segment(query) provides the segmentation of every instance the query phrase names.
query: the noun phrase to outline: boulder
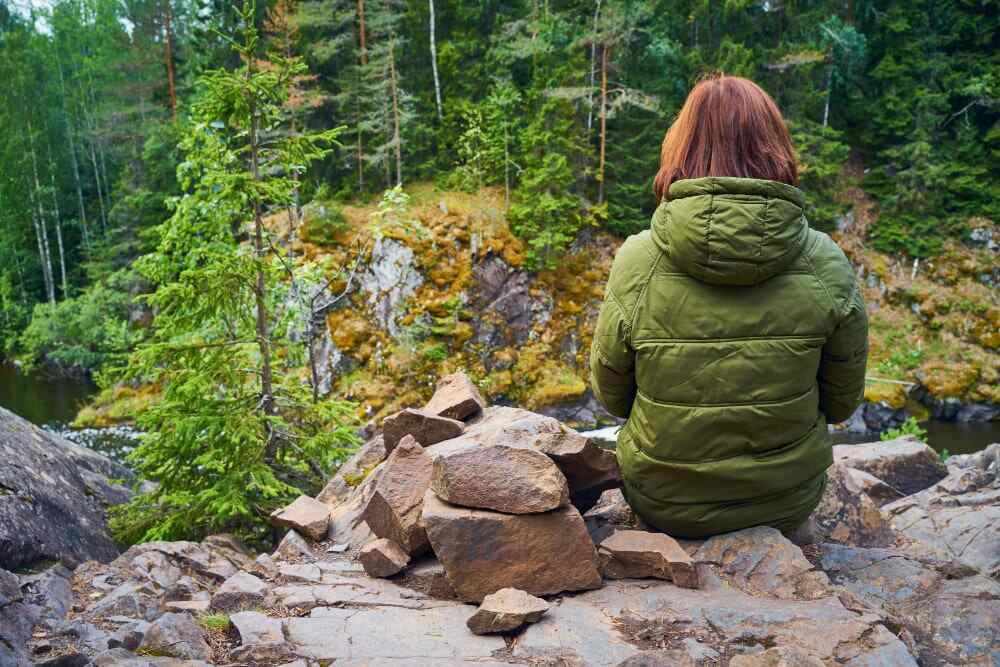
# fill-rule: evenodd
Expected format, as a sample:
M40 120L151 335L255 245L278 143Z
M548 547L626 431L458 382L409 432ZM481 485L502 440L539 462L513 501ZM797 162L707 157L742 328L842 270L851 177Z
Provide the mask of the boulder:
M555 419L517 408L495 406L485 409L480 417L470 423L465 432L459 437L428 449L435 458L439 452L453 451L465 446L475 445L484 447L495 445L536 449L549 456L567 479L571 500L582 512L593 506L602 491L620 485L620 476L614 452L602 448L596 443L565 427Z
M461 421L456 420L415 409L405 409L385 418L383 425L383 439L386 451L391 454L401 440L407 435L412 436L421 445L425 447L459 436L463 433L465 427Z
M216 611L231 612L256 607L262 605L267 587L261 579L247 572L239 572L224 582L214 594L211 600L211 609Z
M782 599L818 599L830 595L829 580L823 572L817 571L804 556L801 549L793 544L775 528L760 526L712 537L703 543L693 557L697 562L713 564L724 579L737 588L753 595L767 595Z
M880 506L898 499L905 495L887 483L867 472L853 468L848 468L847 473L855 485L859 487L863 493L873 500L876 504Z
M320 541L326 538L329 521L330 510L329 506L319 501L301 494L294 502L283 508L274 511L270 516L270 521L275 525L293 529L315 541Z
M383 436L380 434L364 443L358 451L339 467L336 473L328 482L316 499L332 506L346 501L356 487L381 463L385 460L388 454L385 447Z
M457 372L440 378L433 396L424 408L425 412L457 420L463 420L476 415L484 409L486 404L473 382L463 372Z
M147 630L138 650L154 655L191 660L208 660L212 652L204 639L200 628L189 614L167 612L156 619Z
M929 487L947 476L947 469L936 452L927 445L909 436L889 441L850 445L837 445L833 447L834 461L868 473L881 480L904 495L910 495Z
M601 585L596 553L580 513L571 505L541 514L517 515L453 506L437 498L431 490L424 497L422 520L435 553L444 567L449 581L459 597L464 600L479 602L487 595L505 587L519 588L534 595L542 595L596 588Z
M358 558L367 574L372 577L384 578L397 574L404 569L410 560L409 554L402 549L398 544L387 539L381 538L366 545L360 550Z
M827 470L827 484L817 508L810 517L814 524L816 536L819 540L858 546L886 546L895 542L896 536L887 519L875 504L873 500L863 493L860 486L856 483L845 465L836 463Z
M133 476L128 469L95 452L86 449L33 425L5 409L0 408L0 498L0 568L14 570L49 561L60 561L71 568L89 559L110 561L120 553L106 528L106 510L108 506L127 501L132 496L126 484L112 484L111 479L131 480Z
M673 581L676 585L687 588L700 588L698 572L692 559L674 539L662 533L655 533L637 530L619 530L600 543L598 550L602 574L607 578L615 579L628 578L657 578Z
M243 611L232 615L228 618L239 634L242 645L246 645L279 641L283 641L283 623L281 619L271 617L257 611Z
M442 451L434 457L431 487L438 497L452 504L473 508L480 508L515 514L525 514L549 511L568 503L569 490L566 479L550 458L537 450L497 443L485 446L467 443L459 447Z
M397 542L411 557L427 552L429 546L426 533L420 521L423 498L430 484L433 463L430 457L413 437L405 437L391 453L385 464L363 511L362 517L375 536Z
M272 556L275 559L291 560L306 559L311 559L314 555L311 547L304 537L295 530L289 530L278 544Z
M515 588L505 588L486 596L477 610L467 621L467 627L475 634L480 635L511 632L525 625L537 622L549 609L548 603L542 599Z
M621 489L612 489L602 493L595 505L583 515L589 532L594 543L598 544L619 529L631 529L637 527L637 518L634 512L625 499Z

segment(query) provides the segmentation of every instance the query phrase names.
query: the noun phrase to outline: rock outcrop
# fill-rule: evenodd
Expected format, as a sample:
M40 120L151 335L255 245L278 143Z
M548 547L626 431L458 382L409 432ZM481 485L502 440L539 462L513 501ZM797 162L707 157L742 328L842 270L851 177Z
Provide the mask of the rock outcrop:
M894 440L854 445L838 445L833 448L834 462L842 463L848 467L866 472L905 495L912 494L927 488L944 478L948 472L946 467L936 452L927 445L912 437L904 437Z
M106 508L126 501L132 496L128 485L133 476L127 469L92 451L85 449L35 426L0 407L0 567L12 570L48 561L59 561L71 568L88 559L111 560L120 553L106 529Z

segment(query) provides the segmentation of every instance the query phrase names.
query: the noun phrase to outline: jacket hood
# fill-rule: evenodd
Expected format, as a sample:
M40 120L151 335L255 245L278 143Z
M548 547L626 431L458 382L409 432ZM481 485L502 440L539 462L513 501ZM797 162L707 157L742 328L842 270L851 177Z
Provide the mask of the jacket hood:
M652 221L653 237L678 268L700 281L711 284L744 286L758 284L782 272L800 255L807 237L808 226L803 214L804 196L798 188L775 181L728 177L709 177L676 181L670 187L668 193L655 212Z

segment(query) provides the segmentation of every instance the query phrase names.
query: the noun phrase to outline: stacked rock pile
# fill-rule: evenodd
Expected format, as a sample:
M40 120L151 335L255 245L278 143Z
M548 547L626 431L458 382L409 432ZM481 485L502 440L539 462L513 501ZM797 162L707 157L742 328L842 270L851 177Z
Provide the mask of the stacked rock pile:
M699 586L698 573L690 557L678 543L666 535L637 530L619 530L596 544L581 513L590 509L603 492L621 485L615 454L552 419L514 408L486 406L474 384L461 373L442 378L431 401L422 409L406 409L384 419L382 439L386 460L367 472L360 516L375 538L364 543L357 556L369 576L388 577L402 573L417 559L433 551L442 568L453 597L471 603L488 602L469 623L472 630L508 631L514 618L529 623L544 613L545 601L532 597L599 588L605 578L661 578L692 589ZM330 507L324 502L303 497L273 516L273 521L319 541L326 535Z

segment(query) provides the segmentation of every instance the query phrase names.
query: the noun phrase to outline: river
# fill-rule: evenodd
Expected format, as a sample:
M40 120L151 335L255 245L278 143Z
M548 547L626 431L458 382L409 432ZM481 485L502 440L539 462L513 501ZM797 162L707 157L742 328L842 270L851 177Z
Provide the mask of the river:
M61 435L74 442L102 452L121 462L136 443L137 432L126 426L103 429L73 429L69 427L79 410L98 389L88 378L58 376L42 372L24 373L14 365L0 361L0 405L33 423Z
M97 430L93 429L79 430L70 429L68 425L75 417L78 410L97 389L92 382L84 378L72 378L35 373L27 374L20 371L13 365L0 363L0 405L41 426L61 434L77 443L96 449L121 460L135 444L136 433L126 427ZM1000 442L1000 422L976 423L971 424L931 420L921 425L927 430L929 444L940 453L946 450L951 454L969 453L981 450L991 443ZM877 438L873 436L852 436L834 435L835 442L869 442Z

